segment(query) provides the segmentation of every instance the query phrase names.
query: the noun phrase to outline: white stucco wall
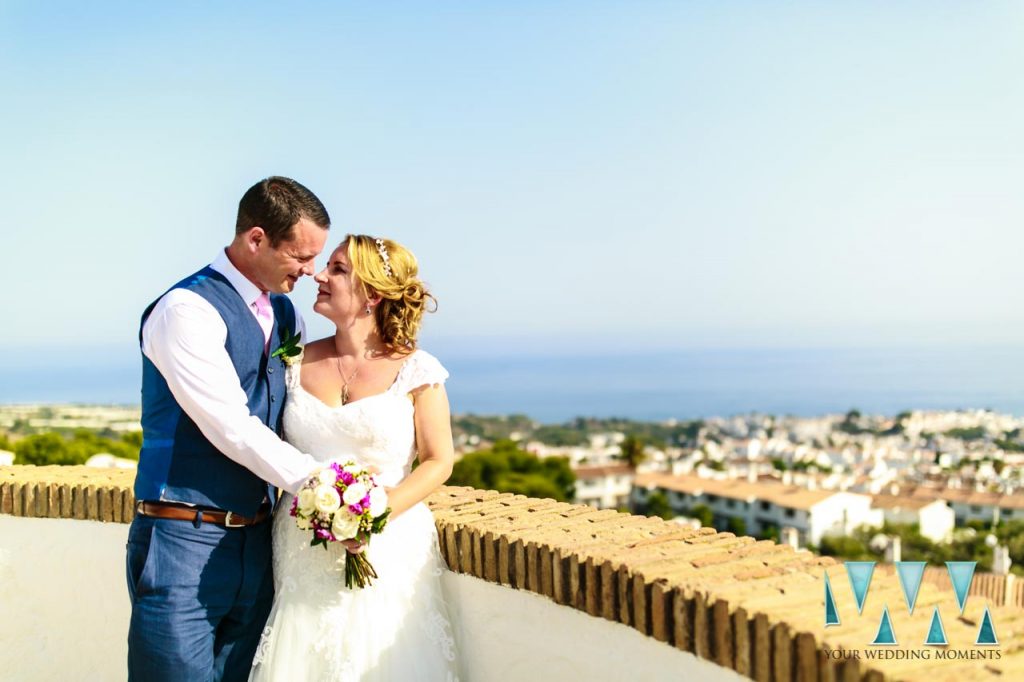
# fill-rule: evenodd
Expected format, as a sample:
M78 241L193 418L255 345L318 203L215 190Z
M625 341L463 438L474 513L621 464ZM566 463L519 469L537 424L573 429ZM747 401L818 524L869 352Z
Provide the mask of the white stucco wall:
M130 609L125 579L125 548L128 528L126 524L27 518L0 515L0 672L0 678L22 682L53 680L120 680L126 678L127 631Z
M589 504L602 509L615 508L628 504L630 493L632 489L632 477L627 475L609 475L586 479L577 479L575 501L582 504Z
M931 504L921 508L918 521L920 525L920 531L922 535L936 542L948 541L951 537L955 524L955 512L941 500L937 500Z
M559 605L539 595L497 585L466 575L446 573L445 585L461 634L465 679L474 682L565 680L656 682L675 679L708 682L737 682L747 679L734 672L647 637L632 628Z
M810 511L810 527L809 540L815 544L820 544L822 536L826 534L847 534L861 525L882 525L882 511L871 509L872 497L855 493L839 492L813 506Z
M955 526L955 515L952 509L939 499L934 502L919 508L912 508L890 507L882 510L884 520L891 523L900 524L918 524L921 535L935 542L945 542L949 540Z
M127 524L0 516L0 679L22 682L61 680L113 681L126 679L126 640L130 608L123 574ZM744 677L644 636L634 629L561 606L532 593L494 585L469 576L446 573L444 580L452 612L458 626L466 679L472 682L588 679L594 681L690 679L714 682L734 682Z

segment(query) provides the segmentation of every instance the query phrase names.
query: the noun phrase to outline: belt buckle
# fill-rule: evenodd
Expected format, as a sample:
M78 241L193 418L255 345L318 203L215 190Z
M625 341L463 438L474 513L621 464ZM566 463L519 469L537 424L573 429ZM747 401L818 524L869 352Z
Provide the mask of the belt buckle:
M236 523L232 520L233 518L233 514L230 510L225 512L224 526L228 528L240 528L246 525L243 523Z

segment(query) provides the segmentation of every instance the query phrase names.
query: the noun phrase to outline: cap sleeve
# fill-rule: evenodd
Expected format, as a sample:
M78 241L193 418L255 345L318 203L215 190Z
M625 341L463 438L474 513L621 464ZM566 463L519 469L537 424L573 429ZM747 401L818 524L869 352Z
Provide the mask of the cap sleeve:
M443 367L438 359L425 351L418 350L406 361L401 370L399 380L396 382L402 393L408 393L425 386L443 385L449 376L447 370Z

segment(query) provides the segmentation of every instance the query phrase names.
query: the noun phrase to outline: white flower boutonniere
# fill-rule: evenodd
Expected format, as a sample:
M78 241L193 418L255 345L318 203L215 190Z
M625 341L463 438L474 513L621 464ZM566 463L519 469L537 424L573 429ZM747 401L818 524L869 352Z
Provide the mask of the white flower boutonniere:
M300 359L303 351L303 347L300 343L301 339L301 332L294 335L288 335L279 347L272 353L271 358L281 356L282 362L289 366Z

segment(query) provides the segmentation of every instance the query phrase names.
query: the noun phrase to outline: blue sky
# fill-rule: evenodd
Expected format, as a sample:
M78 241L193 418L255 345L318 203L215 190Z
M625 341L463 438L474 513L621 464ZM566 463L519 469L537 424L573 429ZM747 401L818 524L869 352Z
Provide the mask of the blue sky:
M1024 249L1024 5L1014 2L589 2L256 3L3 3L0 7L0 197L3 201L5 320L22 343L66 353L133 353L138 314L165 286L206 263L230 239L238 197L251 183L268 174L292 175L318 193L332 214L334 242L350 230L390 236L412 247L442 306L427 324L427 341L451 348L530 351L670 348L1021 344L1024 339L1021 256ZM315 289L306 279L295 300L308 310ZM329 333L325 322L310 319L315 335Z

